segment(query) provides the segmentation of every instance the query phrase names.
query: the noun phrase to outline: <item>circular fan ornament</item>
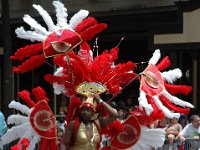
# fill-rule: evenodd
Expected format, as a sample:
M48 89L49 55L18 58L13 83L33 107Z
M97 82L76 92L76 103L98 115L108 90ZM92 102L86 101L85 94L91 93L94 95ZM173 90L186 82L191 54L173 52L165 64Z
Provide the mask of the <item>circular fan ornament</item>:
M24 138L29 139L27 140L31 142L28 146L27 144L27 150L34 150L37 144L38 146L39 144L39 150L47 149L52 150L57 150L56 139L56 129L55 118L49 106L48 105L48 98L46 97L46 93L41 87L37 87L33 89L32 88L32 93L36 100L35 102L31 97L31 93L29 91L25 90L18 92L18 96L29 106L27 106L15 101L13 101L9 104L9 108L14 109L15 109L21 112L20 114L15 114L8 117L7 123L13 125L10 129L7 130L7 131L2 138L3 145L9 144L11 142L20 139L18 144L14 147L16 147L22 143Z
M173 94L182 94L186 95L193 89L189 86L183 85L173 85L173 84L177 79L181 78L182 74L181 70L177 68L177 69L167 71L163 72L159 72L167 68L170 64L169 58L165 57L158 65L156 65L158 61L160 58L160 50L156 50L153 55L151 59L149 61L147 68L143 71L140 82L140 95L138 99L139 103L139 109L132 113L138 118L138 119L142 125L147 125L153 123L153 122L158 119L162 119L165 115L167 118L173 118L173 117L178 114L175 112L186 114L188 114L190 109L188 108L193 108L194 106L188 102L182 100L172 95Z
M56 120L53 114L46 101L44 100L43 100L39 102L32 108L30 115L30 121L31 125L35 132L41 136L42 137L49 139L55 139L56 137L56 132L55 128L56 124Z
M134 116L130 116L123 124L123 131L122 131L118 133L114 136L112 137L111 142L111 148L114 149L121 150L123 149L127 149L131 147L136 144L140 137L141 129L140 130L140 125L138 121Z

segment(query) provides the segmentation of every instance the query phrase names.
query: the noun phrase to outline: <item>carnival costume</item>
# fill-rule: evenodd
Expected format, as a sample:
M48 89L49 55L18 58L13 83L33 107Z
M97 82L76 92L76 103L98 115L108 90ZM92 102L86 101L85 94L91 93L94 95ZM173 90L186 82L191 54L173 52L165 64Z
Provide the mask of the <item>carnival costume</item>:
M35 149L36 145L36 144L40 143L39 148L41 150L47 149L51 150L55 150L57 149L56 142L56 130L55 117L52 112L49 106L48 105L48 98L46 97L46 93L41 87L37 87L32 90L32 92L36 100L36 101L33 100L29 91L25 90L22 91L18 93L19 97L29 106L27 108L27 106L13 100L9 105L9 108L15 109L21 112L23 114L10 115L8 118L7 123L15 126L11 127L2 138L3 143L4 145L9 143L15 140L20 139L19 143L11 149L13 150L17 150L23 147L26 147L23 149L31 150Z
M94 18L88 17L88 11L82 10L75 14L67 24L67 11L63 4L58 1L53 1L56 10L57 24L56 26L47 12L40 5L33 5L43 18L48 28L48 30L40 25L37 21L26 14L23 19L26 23L30 25L33 30L27 31L22 27L16 29L17 36L24 39L41 42L41 43L29 45L18 50L10 59L22 61L23 63L17 67L14 67L14 72L22 73L27 72L40 66L46 62L47 58L53 57L53 62L56 67L54 74L48 74L44 77L46 81L53 85L55 94L63 94L71 98L68 110L68 114L66 119L68 124L74 120L73 134L75 137L71 148L75 150L81 147L85 149L100 149L101 133L111 137L111 146L107 149L131 149L138 150L143 149L148 145L157 147L162 146L165 138L165 131L162 129L150 129L146 127L158 119L160 120L165 116L171 118L175 115L171 111L188 114L189 109L176 106L177 105L193 108L193 106L187 102L185 102L172 95L178 93L183 94L187 94L191 91L191 87L183 85L172 85L167 83L172 83L182 75L180 70L176 69L168 72L160 72L168 67L170 63L168 57L164 58L158 65L156 65L160 57L160 51L156 50L151 58L147 67L141 74L136 75L133 71L136 66L133 62L128 62L124 64L114 64L118 57L118 46L111 49L110 51L106 50L100 55L93 57L93 54L87 42L106 28L106 24L98 23ZM108 115L100 103L98 104L91 95L95 93L99 95L105 93L112 95L116 95L123 91L121 90L132 82L135 78L140 79L140 87L139 108L131 113L132 114L123 124L116 120L108 126L100 131L94 121L99 117ZM80 119L80 109L84 106L92 108L96 114L93 117L93 138L88 140L85 133L85 128ZM17 109L23 108L22 112L28 115L24 120L19 122L15 121L16 124L21 124L20 127L30 123L26 120L31 117L30 113L37 114L41 114L40 108L34 113L28 107L16 102L12 102L9 107ZM37 128L31 128L29 124L29 128L34 135L30 143L28 149L33 150L34 146L43 136L36 135L38 132ZM17 133L17 138L22 138L30 135L26 134ZM15 139L8 140L7 138L10 132L9 130L5 138L8 143ZM71 51L80 45L78 53ZM26 101L30 107L36 107L30 101ZM53 126L47 126L42 130L49 129L54 129ZM85 99L78 98L77 95L83 95ZM52 113L47 113L49 117L54 118ZM43 134L48 135L45 130ZM12 133L15 129L16 128L12 128ZM21 116L17 118L20 120Z

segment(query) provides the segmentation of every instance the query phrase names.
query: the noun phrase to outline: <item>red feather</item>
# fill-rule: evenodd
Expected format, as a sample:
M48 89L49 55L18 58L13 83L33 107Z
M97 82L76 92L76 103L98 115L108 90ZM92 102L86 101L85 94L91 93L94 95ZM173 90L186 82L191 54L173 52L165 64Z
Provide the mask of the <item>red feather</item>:
M88 44L86 43L88 42L82 42L80 46L80 51L79 49L78 55L80 58L84 63L86 65L89 67L91 67L91 65L93 61L93 55L91 50Z
M20 98L24 101L25 101L27 105L31 108L35 106L35 102L31 99L30 94L30 92L26 90L22 90L24 91L18 92L19 99Z
M66 67L67 66L67 62L65 58L66 54L63 54L55 56L53 60L54 64L59 66L62 67Z
M19 49L15 52L14 56L9 57L13 60L17 60L22 61L26 58L30 57L39 53L42 52L43 48L43 44L41 43L37 43L39 44L34 44L28 45L24 47Z
M45 62L45 58L43 54L39 55L38 55L30 57L30 59L29 59L24 62L19 66L17 67L13 67L13 71L16 73L24 73L32 70L40 66Z
M35 98L37 101L38 102L42 100L46 100L48 103L49 99L46 97L46 93L44 89L43 89L39 86L37 87L33 89L32 88L32 93L33 93Z
M165 97L161 95L160 97L159 97L161 102L171 110L174 110L175 112L182 113L186 115L189 113L190 109L188 108L182 108L177 106L173 104Z
M123 124L117 119L110 124L106 126L101 130L101 134L103 134L107 136L111 137L112 140L112 137L120 132L122 132L124 127L123 128Z
M107 29L107 25L102 23L101 24L97 24L88 28L81 33L80 34L80 35L83 40L83 41L92 40L93 37L97 34L104 30L106 27Z
M81 100L80 99L76 97L72 97L70 103L68 107L68 113L66 117L67 123L68 124L75 118L76 118L79 111L79 109L81 105Z
M183 85L174 85L165 83L165 87L168 92L173 95L176 94L180 94L187 95L192 91L192 87L191 86Z
M96 22L95 18L91 17L89 17L85 19L75 27L75 31L78 33L79 33L86 29L90 26L95 25L93 24L97 24L97 20Z
M165 70L166 68L170 66L171 63L168 56L164 57L166 58L163 58L161 62L157 65L156 66L159 71Z

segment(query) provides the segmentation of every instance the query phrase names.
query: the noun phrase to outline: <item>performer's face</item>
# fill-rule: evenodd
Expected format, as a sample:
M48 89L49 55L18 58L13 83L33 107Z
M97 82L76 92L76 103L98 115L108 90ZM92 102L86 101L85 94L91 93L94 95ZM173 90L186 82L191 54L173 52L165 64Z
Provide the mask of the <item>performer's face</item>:
M92 115L93 117L94 112L92 108L88 107L83 107L81 110L81 117L85 120L91 120Z

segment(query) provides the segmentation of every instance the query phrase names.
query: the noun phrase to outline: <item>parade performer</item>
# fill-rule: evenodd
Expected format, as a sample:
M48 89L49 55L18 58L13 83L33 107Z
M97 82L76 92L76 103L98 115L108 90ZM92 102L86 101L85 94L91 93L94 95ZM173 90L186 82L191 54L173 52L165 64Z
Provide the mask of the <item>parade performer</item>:
M18 114L10 115L8 118L7 123L13 126L3 135L2 139L3 145L5 145L15 140L20 139L18 144L12 147L13 150L21 149L34 150L36 146L36 144L39 144L39 150L55 150L57 149L56 140L56 130L55 117L52 112L49 106L48 105L48 98L46 97L46 93L41 87L37 87L32 90L32 92L36 100L35 102L31 97L30 92L26 90L24 90L18 93L19 96L29 107L13 100L9 105L9 108L15 109L21 112L23 114Z
M179 99L171 94L188 94L192 89L188 86L180 85L180 86L168 84L173 82L177 79L181 77L181 71L177 69L167 72L160 72L170 65L168 56L155 67L160 57L160 51L156 50L147 67L141 74L136 75L133 71L136 66L133 62L129 62L122 64L115 63L118 58L118 46L111 49L110 51L106 50L100 55L94 56L87 42L107 27L106 24L98 23L94 18L88 17L88 11L82 10L75 14L67 24L67 11L63 4L58 1L53 1L56 10L57 24L56 26L47 12L40 5L32 5L43 18L48 28L48 30L40 25L37 21L26 14L23 19L26 23L30 25L33 30L27 31L22 27L16 29L17 36L24 39L42 42L35 44L29 45L18 50L10 59L22 61L23 63L17 67L14 67L14 72L21 73L25 73L42 65L49 57L53 57L53 62L56 67L54 74L49 74L45 75L45 80L54 86L54 94L63 94L70 97L70 103L66 120L68 125L66 129L61 146L62 149L90 149L95 150L100 148L101 134L103 134L111 137L111 144L110 149L131 149L138 150L143 149L149 146L161 146L164 141L165 133L163 129L149 129L147 126L159 119L166 117L172 118L174 115L171 111L188 114L189 109L176 106L177 105L193 108L192 105ZM139 108L135 111L131 112L131 116L127 118L123 124L115 119L117 115L115 111L99 97L104 93L114 95L121 93L123 88L129 84L141 75L140 87ZM52 114L47 113L50 118L44 119L48 122L44 128L36 123L34 130L38 128L44 130L45 137L49 135L46 129L53 129L51 125L53 116ZM37 138L30 141L30 146L39 138L35 136ZM78 53L71 51L75 48L78 48ZM26 108L28 116L31 110ZM22 135L18 134L19 139L24 137ZM48 140L43 140L43 143L48 143ZM35 117L39 116L44 113L40 113Z

